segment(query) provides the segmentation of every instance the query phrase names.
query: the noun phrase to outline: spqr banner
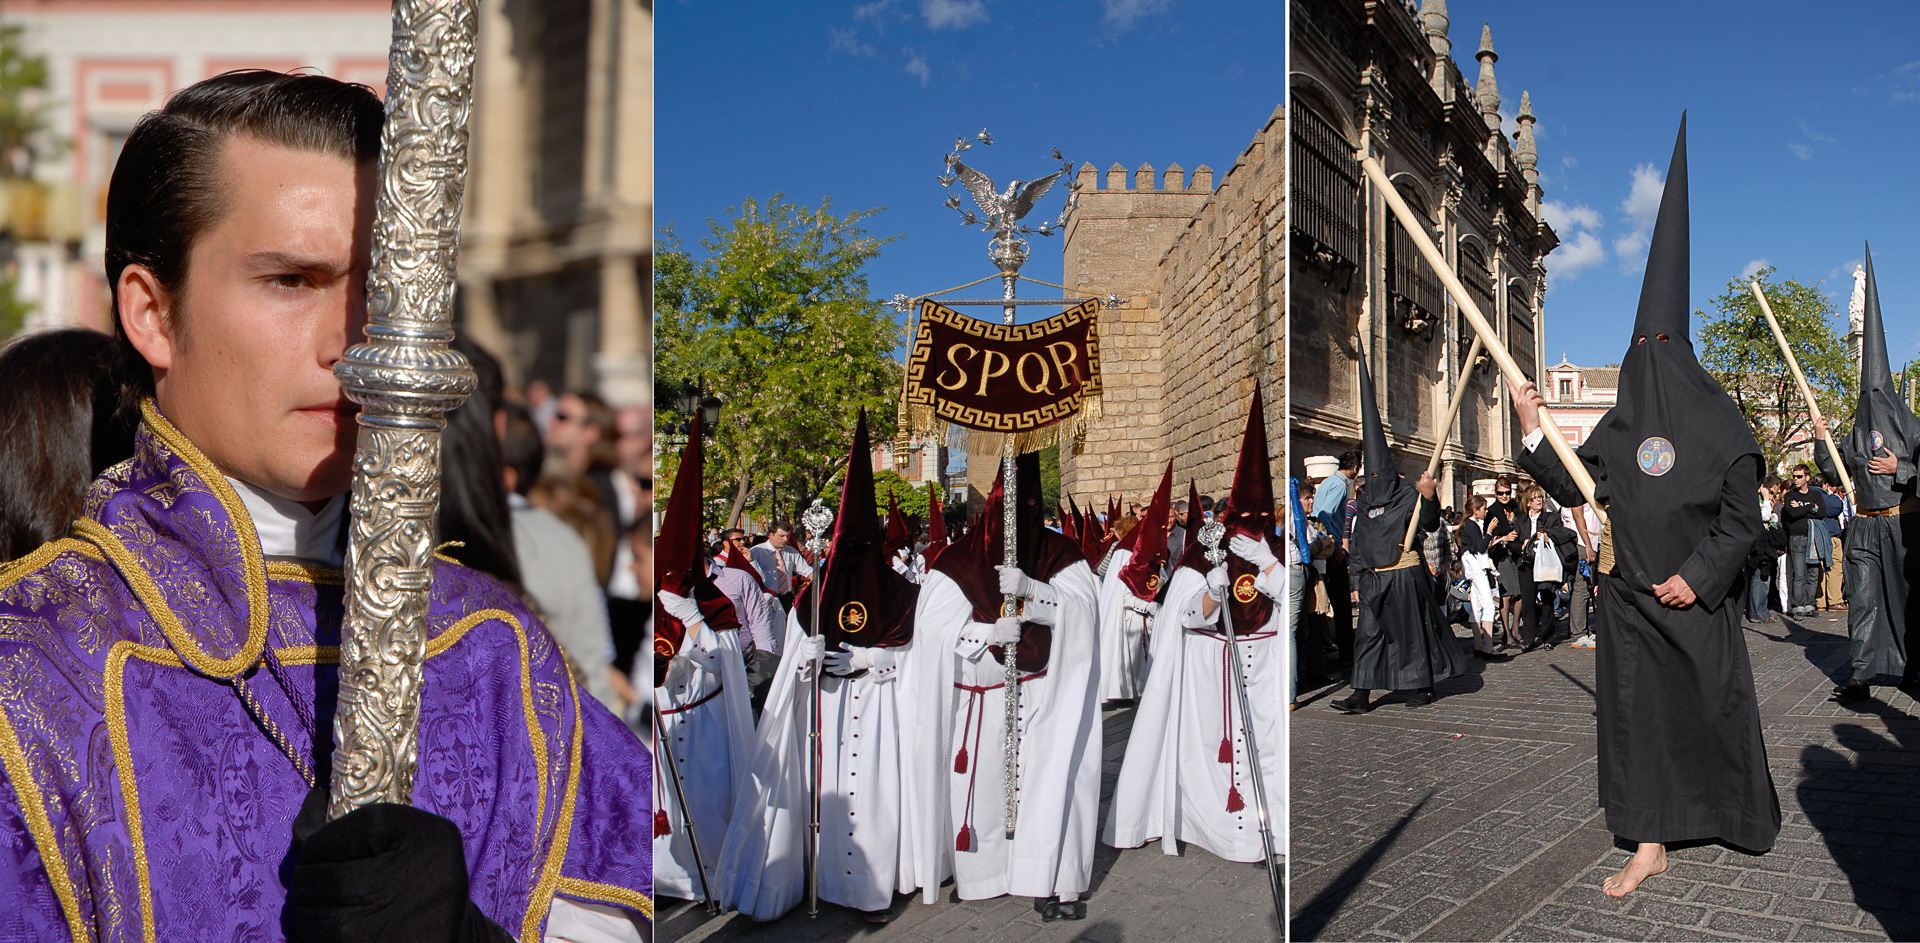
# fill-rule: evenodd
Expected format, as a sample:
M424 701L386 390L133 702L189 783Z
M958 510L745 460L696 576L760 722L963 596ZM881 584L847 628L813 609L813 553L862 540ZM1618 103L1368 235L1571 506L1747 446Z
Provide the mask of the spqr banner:
M1059 439L1064 419L1074 432L1084 420L1097 416L1101 388L1097 300L1089 299L1042 321L1011 325L971 317L929 300L922 300L907 369L905 403L910 429L932 432L948 422L977 432L1015 434L1021 452L1048 445Z

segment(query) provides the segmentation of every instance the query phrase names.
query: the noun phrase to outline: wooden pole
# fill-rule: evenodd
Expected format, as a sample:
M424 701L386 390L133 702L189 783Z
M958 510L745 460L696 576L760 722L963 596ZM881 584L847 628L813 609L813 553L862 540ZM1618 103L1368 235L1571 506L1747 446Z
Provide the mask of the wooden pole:
M1817 431L1822 423L1823 417L1803 372L1757 280L1749 283L1752 291L1759 303L1763 314L1795 378L1797 386L1806 403ZM1838 471L1844 488L1850 499L1854 496L1854 487L1850 476L1831 437L1830 432L1816 432L1827 446L1834 465Z
M1409 235L1412 242L1435 272L1506 378L1516 386L1523 382L1531 382L1498 339L1498 334L1481 313L1426 231L1426 223L1409 207L1393 185L1378 160L1364 154L1356 154L1360 165ZM1606 515L1594 496L1595 484L1544 405L1538 409L1538 421L1546 442L1560 460L1588 503L1605 524Z
M1438 430L1438 437L1425 470L1426 476L1432 476L1436 473L1450 433L1464 402L1469 380L1466 373L1471 371L1473 361L1483 348L1482 340L1477 333L1466 355L1464 371L1453 393L1448 408L1447 417ZM1419 513L1417 509L1409 523L1403 542L1403 552L1412 549L1418 530Z

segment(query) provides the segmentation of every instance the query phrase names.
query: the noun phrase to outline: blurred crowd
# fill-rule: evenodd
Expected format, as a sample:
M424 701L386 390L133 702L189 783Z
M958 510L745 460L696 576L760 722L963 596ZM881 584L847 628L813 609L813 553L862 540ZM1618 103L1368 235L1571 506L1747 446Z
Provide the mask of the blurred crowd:
M642 650L651 613L652 451L650 411L642 407L613 408L590 391L556 391L541 380L511 389L495 356L463 338L453 345L472 362L479 381L475 393L448 417L443 446L438 552L506 582L538 612L566 653L580 686L632 723L640 721L642 701L630 680L636 652ZM132 456L139 411L121 381L132 366L118 361L110 337L80 328L26 334L0 350L0 567L61 536L82 513L87 486L100 472Z

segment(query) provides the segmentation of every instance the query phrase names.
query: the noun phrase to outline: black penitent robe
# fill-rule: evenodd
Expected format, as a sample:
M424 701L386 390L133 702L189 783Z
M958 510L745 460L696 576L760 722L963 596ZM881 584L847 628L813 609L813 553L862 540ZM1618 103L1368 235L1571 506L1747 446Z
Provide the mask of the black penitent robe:
M1650 587L1674 574L1644 574L1646 580L1615 578L1599 581L1598 598L1606 629L1596 650L1599 799L1612 833L1638 843L1717 839L1754 852L1772 847L1782 822L1778 799L1769 773L1741 617L1739 574L1761 527L1753 500L1759 479L1759 457L1740 455L1724 473L1719 510L1679 570L1700 598L1682 610L1661 605ZM1545 447L1522 452L1518 463L1557 500L1572 506L1585 503L1571 477ZM1580 457L1602 483L1607 471L1598 456L1583 446Z
M1381 571L1362 564L1362 555L1356 550L1352 566L1353 585L1359 596L1351 684L1354 689L1401 690L1424 688L1466 672L1460 647L1438 605L1433 580L1424 562L1398 569ZM1407 514L1384 514L1355 521L1355 548L1373 546L1397 553L1397 544L1404 536ZM1422 535L1438 526L1438 503L1419 497L1409 484L1401 489L1417 501ZM1412 500L1395 503L1413 505Z
M1920 513L1883 516L1855 516L1847 526L1844 538L1843 584L1847 601L1852 680L1870 682L1880 676L1905 676L1916 641L1920 643L1920 596L1910 590L1920 579L1920 557L1909 550L1920 543ZM1898 506L1914 495L1916 477L1912 461L1902 456L1895 475L1873 475L1866 466L1868 457L1854 434L1839 444L1841 456L1853 478L1860 507L1866 511ZM1824 441L1816 444L1815 459L1822 473L1833 480L1839 479Z

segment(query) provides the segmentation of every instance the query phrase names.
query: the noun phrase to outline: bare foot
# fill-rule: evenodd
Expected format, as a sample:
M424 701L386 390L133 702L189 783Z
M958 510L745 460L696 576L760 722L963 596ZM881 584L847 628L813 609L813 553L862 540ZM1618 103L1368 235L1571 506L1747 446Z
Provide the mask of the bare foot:
M1603 891L1611 897L1622 897L1636 889L1647 878L1667 870L1667 859L1664 845L1657 843L1640 843L1636 852L1626 865L1617 873L1605 879L1603 883Z

